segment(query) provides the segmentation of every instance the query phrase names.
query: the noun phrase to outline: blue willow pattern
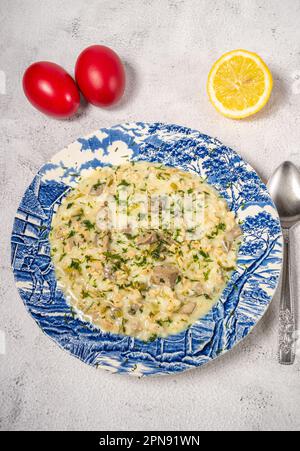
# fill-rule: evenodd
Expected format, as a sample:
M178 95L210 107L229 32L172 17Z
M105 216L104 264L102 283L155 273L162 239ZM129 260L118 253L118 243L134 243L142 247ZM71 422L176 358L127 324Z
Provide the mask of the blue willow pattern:
M11 241L12 253L12 265L19 292L29 312L44 332L62 347L86 363L120 373L128 373L140 376L160 374L170 374L201 366L229 350L249 333L265 312L272 298L278 282L282 260L282 235L277 213L265 186L253 169L232 150L215 139L185 127L155 123L129 123L98 131L85 138L80 138L55 156L51 161L42 167L25 193L16 214ZM133 338L103 332L75 316L56 282L55 274L50 255L50 247L48 239L52 218L62 199L84 171L93 168L122 163L127 160L157 162L199 174L217 189L227 201L230 208L241 222L243 230L243 242L239 253L238 266L218 302L208 314L182 333L149 343L145 343Z

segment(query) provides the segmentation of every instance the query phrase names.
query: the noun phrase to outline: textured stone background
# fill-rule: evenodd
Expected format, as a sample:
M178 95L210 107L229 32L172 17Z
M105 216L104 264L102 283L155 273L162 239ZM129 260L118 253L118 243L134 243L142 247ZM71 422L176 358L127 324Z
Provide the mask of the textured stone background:
M56 152L76 138L100 127L131 120L163 121L190 126L217 137L240 152L257 170L265 180L282 160L290 159L300 166L300 80L300 0L157 0L22 0L0 0L0 92L4 91L3 80L6 76L6 94L0 94L0 182L1 220L0 224L1 270L0 337L6 335L6 354L0 356L0 430L36 429L155 430L242 430L300 430L300 349L296 365L282 368L277 362L278 295L267 314L250 336L230 353L204 368L174 377L139 380L110 374L89 368L61 350L41 332L26 312L16 290L10 268L10 235L14 214L23 192L39 167ZM126 63L128 78L128 88L124 101L114 109L106 110L89 107L73 120L63 122L50 119L36 112L24 98L21 88L21 76L27 65L36 60L54 60L72 73L76 56L86 46L94 43L104 43L114 48ZM215 59L225 51L241 47L256 51L265 58L274 73L275 85L273 97L267 108L253 119L234 122L219 116L209 104L205 91L207 73ZM299 245L300 230L295 232L295 281L300 277Z

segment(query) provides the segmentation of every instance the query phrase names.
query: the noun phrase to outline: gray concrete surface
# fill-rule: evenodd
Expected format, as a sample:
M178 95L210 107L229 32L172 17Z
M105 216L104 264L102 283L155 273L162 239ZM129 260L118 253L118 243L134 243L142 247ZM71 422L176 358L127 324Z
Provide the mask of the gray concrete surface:
M278 294L264 318L249 337L230 353L204 368L174 377L139 380L110 374L89 368L61 350L41 332L25 310L15 287L10 267L10 235L15 212L23 192L39 167L56 152L76 138L100 127L131 120L162 121L186 125L215 136L234 148L258 170L265 180L282 160L290 159L300 166L300 0L294 0L148 0L0 0L0 164L1 168L0 189L1 214L0 231L1 254L0 353L0 430L21 430L85 429L102 430L300 430L300 348L295 366L282 368L277 362ZM128 78L127 93L121 104L110 110L89 107L73 120L61 122L46 117L35 111L25 99L21 87L22 72L34 60L54 60L72 73L76 57L81 49L93 43L104 43L114 48L126 63ZM205 90L206 76L214 60L224 52L235 48L244 48L258 52L269 64L275 79L274 94L268 106L257 117L239 122L228 120L218 115L208 102ZM295 284L300 274L299 244L300 229L295 232ZM6 349L3 355L3 335L6 340Z

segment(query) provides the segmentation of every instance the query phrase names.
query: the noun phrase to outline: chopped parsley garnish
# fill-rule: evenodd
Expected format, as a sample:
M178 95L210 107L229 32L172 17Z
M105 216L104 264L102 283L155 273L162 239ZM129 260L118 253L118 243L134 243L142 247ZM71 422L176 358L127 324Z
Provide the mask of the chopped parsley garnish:
M86 262L93 262L98 261L100 260L95 258L90 255L85 255L85 258Z
M77 270L79 272L81 272L81 265L80 261L76 259L72 259L71 264L70 263L69 268Z
M73 206L74 203L72 202L70 203L68 203L66 208L69 209Z
M118 185L119 186L123 186L127 187L131 185L131 184L127 182L127 181L123 179Z
M121 204L120 203L120 200L119 193L115 194L117 195L113 195L113 196L115 200L117 205Z
M151 253L151 255L153 259L158 260L160 258L162 250L163 250L164 242L165 241L160 240L156 246L156 247Z
M156 175L157 179L162 180L169 180L171 176L170 174L162 172L161 172Z
M118 254L110 252L104 252L104 255L108 258L114 260L120 260L124 262L126 261Z
M218 261L219 266L225 271L230 272L235 270L237 268L233 266L229 267L224 266L219 262Z
M84 214L84 212L82 208L81 208L78 213L73 216L76 217L78 221L81 219Z
M177 241L177 239L180 235L180 229L176 229L175 235L174 236L174 240Z
M221 223L217 225L210 235L207 235L207 236L208 239L212 239L218 235L220 231L225 231L226 229L226 225L225 223Z
M95 227L95 223L94 225L90 220L84 220L83 223L87 231L88 229L89 231L93 229Z
M92 186L93 189L96 190L103 184L105 184L99 180L98 179L97 183Z
M76 234L75 230L71 230L68 235L67 238L71 238L72 237Z
M63 259L66 255L66 254L67 253L63 252L60 257L59 261L62 261Z
M109 260L113 261L113 264L112 269L115 271L119 270L121 267L122 263L126 263L127 260L126 260L120 255L116 253L106 252L104 252L104 254L108 260Z
M210 258L209 254L202 250L199 251L199 252L202 257L207 260L208 259Z
M209 275L211 271L210 268L208 271L204 272L204 277L205 281L208 281L209 279Z
M147 260L146 256L143 256L143 257L135 261L135 264L140 267L145 265L147 264Z
M173 321L169 318L166 320L157 320L156 323L160 325L162 327L166 325L170 325Z

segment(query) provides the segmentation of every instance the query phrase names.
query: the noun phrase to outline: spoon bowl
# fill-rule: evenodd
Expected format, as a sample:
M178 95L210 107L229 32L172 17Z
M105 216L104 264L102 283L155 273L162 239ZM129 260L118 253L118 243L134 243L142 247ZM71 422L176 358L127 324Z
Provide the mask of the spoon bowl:
M273 174L268 183L268 187L279 214L283 228L290 228L300 221L300 173L295 165L288 161L282 164Z

